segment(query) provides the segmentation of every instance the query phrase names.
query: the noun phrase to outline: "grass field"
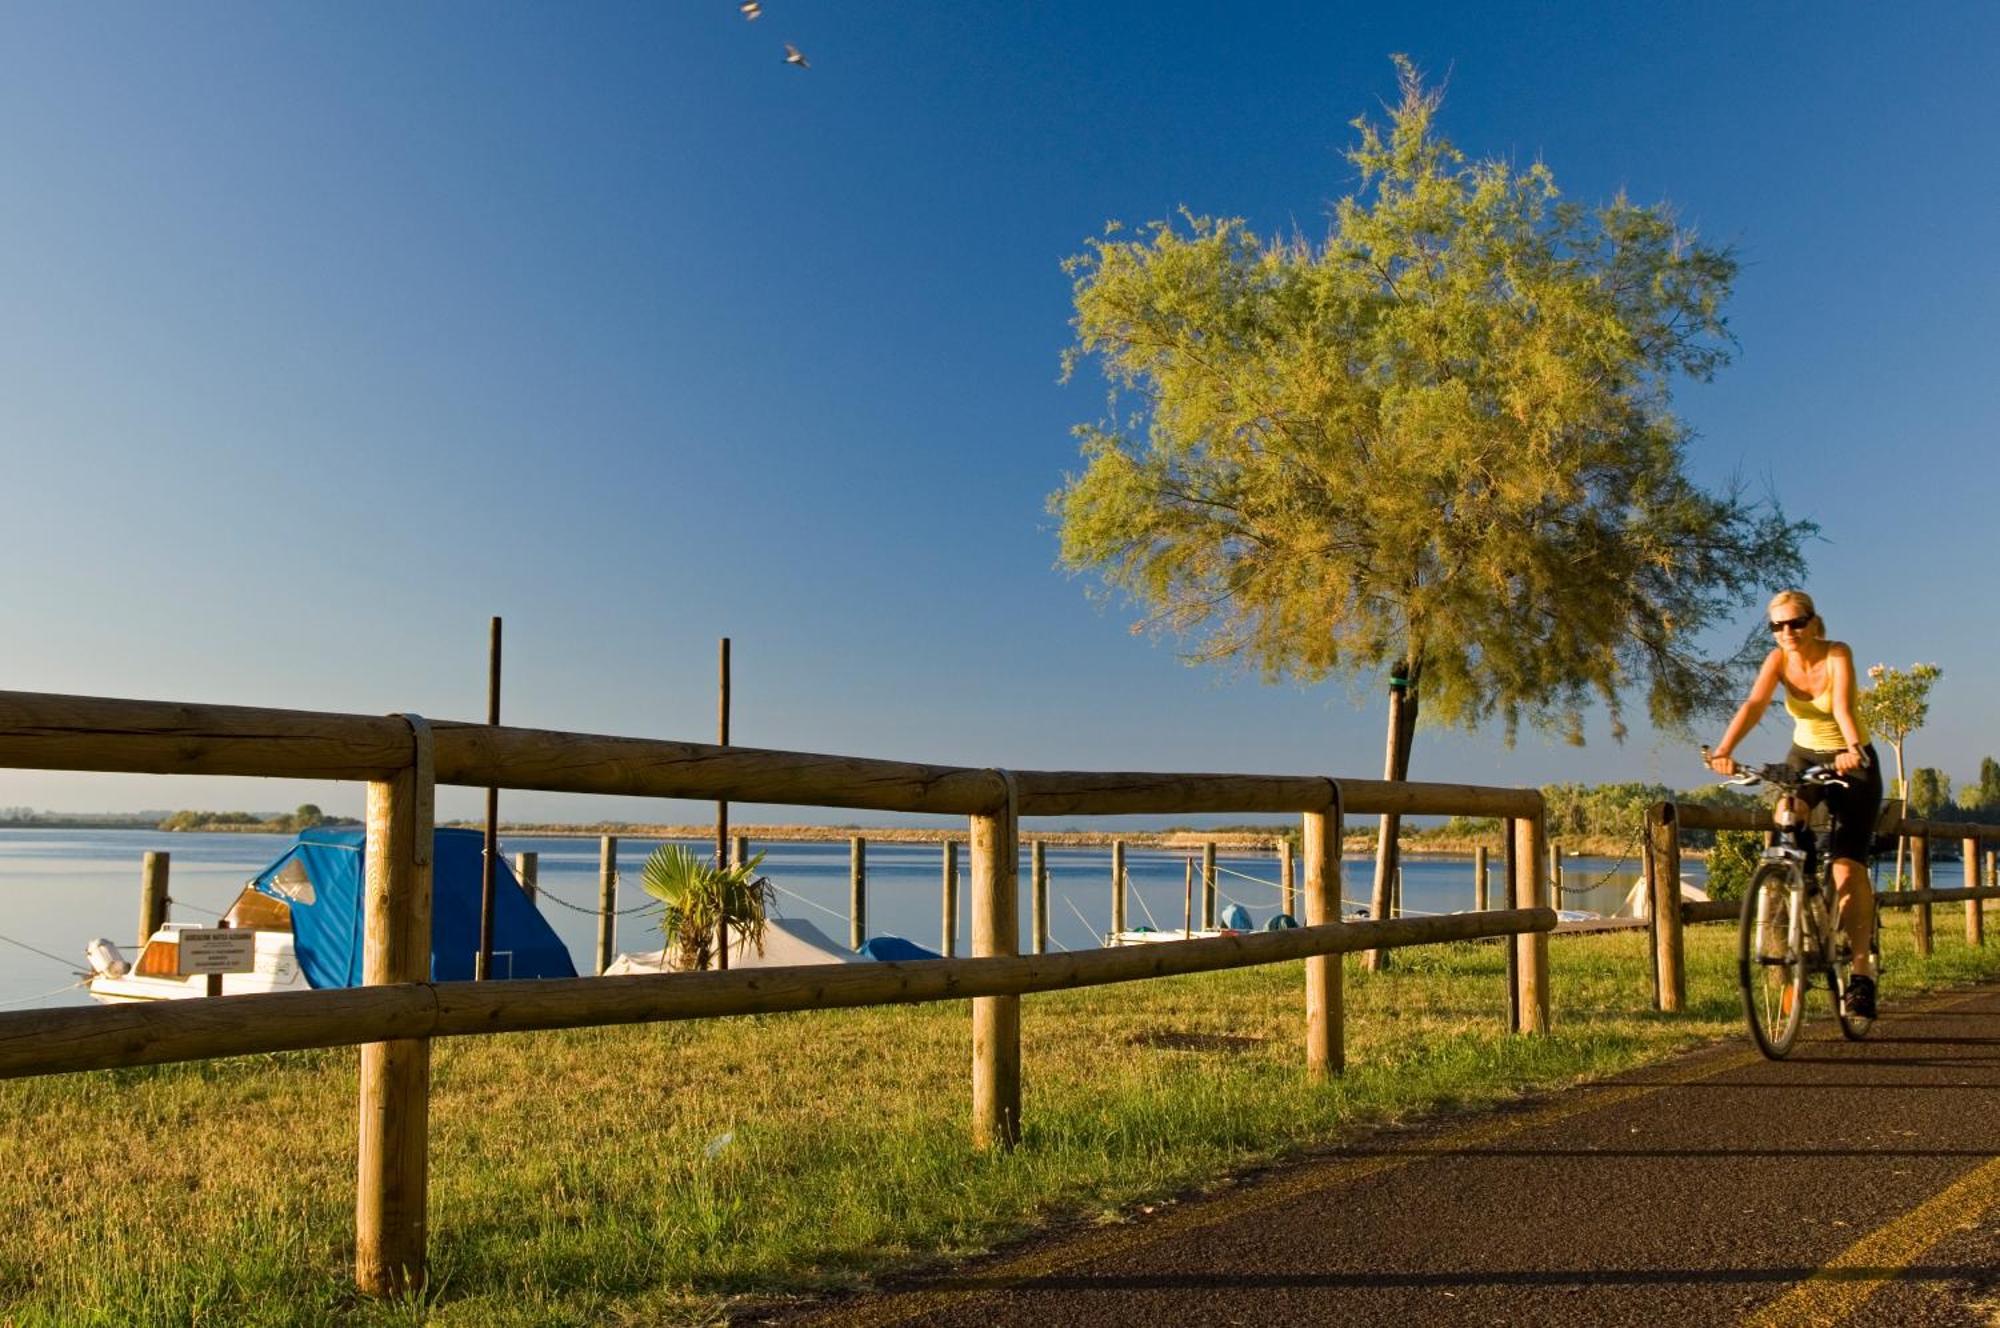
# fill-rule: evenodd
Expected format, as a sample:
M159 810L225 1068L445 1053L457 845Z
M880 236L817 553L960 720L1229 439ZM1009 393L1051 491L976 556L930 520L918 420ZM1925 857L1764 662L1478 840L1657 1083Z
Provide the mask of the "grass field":
M1651 1013L1642 932L1554 939L1555 1033L1538 1039L1505 1035L1502 949L1462 943L1400 952L1396 971L1374 977L1348 962L1348 1074L1317 1087L1302 1075L1302 966L1297 964L1031 997L1024 1002L1024 1143L1010 1155L983 1155L967 1147L969 1022L967 1003L441 1041L434 1045L430 1289L424 1305L362 1303L351 1292L357 1054L346 1049L0 1083L0 1322L9 1325L549 1325L713 1322L735 1303L860 1284L882 1271L989 1248L1049 1221L1105 1221L1276 1157L1325 1148L1381 1122L1472 1107L1605 1075L1741 1030L1728 956L1734 929L1717 925L1689 931L1689 1014L1670 1018ZM1954 911L1940 910L1936 955L1916 960L1905 915L1888 915L1887 1016L1899 996L2000 974L2000 948L1965 948Z

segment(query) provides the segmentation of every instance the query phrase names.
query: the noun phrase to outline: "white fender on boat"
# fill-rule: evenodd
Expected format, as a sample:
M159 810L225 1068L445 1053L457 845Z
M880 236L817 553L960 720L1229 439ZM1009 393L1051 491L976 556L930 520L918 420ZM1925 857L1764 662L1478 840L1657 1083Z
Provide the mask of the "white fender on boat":
M84 953L94 972L108 977L124 977L130 970L130 966L115 943L107 938L100 937L92 940L84 947Z

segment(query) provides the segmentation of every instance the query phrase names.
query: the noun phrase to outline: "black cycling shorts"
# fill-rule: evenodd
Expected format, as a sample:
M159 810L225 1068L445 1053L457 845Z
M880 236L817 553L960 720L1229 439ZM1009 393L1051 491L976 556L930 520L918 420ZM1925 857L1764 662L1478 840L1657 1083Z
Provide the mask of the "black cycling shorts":
M1849 781L1845 787L1835 785L1809 786L1801 792L1808 805L1826 804L1831 821L1830 856L1834 859L1851 859L1865 864L1870 858L1875 826L1885 793L1879 759L1871 743L1864 750L1867 760L1865 767L1842 777ZM1813 766L1831 767L1839 752L1819 752L1792 746L1786 763L1798 771Z

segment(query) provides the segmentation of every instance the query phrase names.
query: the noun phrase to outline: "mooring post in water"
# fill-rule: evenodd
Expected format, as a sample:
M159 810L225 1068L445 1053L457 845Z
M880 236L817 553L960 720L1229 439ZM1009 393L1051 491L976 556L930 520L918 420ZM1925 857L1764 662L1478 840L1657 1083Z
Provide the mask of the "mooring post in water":
M739 866L747 862L751 855L750 839L744 836L734 836L731 842L729 865L734 866Z
M601 975L608 969L614 957L616 911L618 838L614 836L603 836L600 841L599 909L597 939L597 972Z
M1307 1066L1309 1076L1323 1079L1344 1070L1344 1006L1342 954L1317 955L1306 960ZM1337 848L1342 838L1343 819L1338 788L1335 784L1330 810L1303 814L1301 852L1304 867L1305 919L1307 927L1340 923Z
M1928 892L1932 887L1932 866L1927 822L1922 832L1910 836L1913 889ZM1933 923L1931 903L1927 900L1916 905L1914 909L1915 952L1921 956L1930 956L1933 950Z
M1111 897L1112 911L1111 932L1115 938L1127 929L1126 846L1124 840L1113 840L1111 855Z
M1976 890L1979 886L1979 854L1980 840L1969 837L1962 840L1962 875L1965 888ZM1966 941L1969 946L1983 947L1983 916L1984 900L1970 897L1966 902Z
M864 837L850 837L850 949L859 951L866 939L866 841Z
M1020 996L975 997L972 1002L973 1032L973 1083L972 1134L975 1148L1011 1148L1020 1138ZM1006 791L1005 805L994 812L970 817L972 872L972 949L975 959L1018 954L1018 882L1019 860L1016 789L1011 775L1001 772Z
M360 1114L356 1224L356 1282L364 1295L404 1297L424 1287L427 1232L427 1149L430 1070L428 1039L365 1043L360 1050L359 1084ZM389 780L368 784L364 862L363 981L370 986L423 982L430 978L434 771L430 728L419 717L407 716L413 739L412 766Z
M142 952L149 938L167 921L169 898L170 853L162 851L147 851L143 856L137 948Z
M1474 859L1474 901L1475 911L1487 911L1489 906L1489 850L1485 845L1475 846Z
M1683 925L1681 909L1681 843L1677 805L1671 802L1655 803L1647 812L1648 866L1648 906L1651 917L1658 1007L1662 1012L1675 1013L1684 1010L1686 1001Z
M1048 920L1047 871L1044 844L1038 840L1031 844L1031 952L1038 955L1047 952Z
M531 904L536 903L538 895L538 873L539 853L534 851L516 852L513 862L515 874L525 896Z
M1277 845L1280 870L1280 912L1296 920L1298 916L1292 848L1289 839L1280 839Z
M1185 863L1184 904L1184 920L1183 939L1193 936L1193 911L1195 860L1190 854Z
M941 955L946 958L955 957L958 925L958 883L957 842L947 838L942 844L941 885Z
M1203 843L1202 858L1202 927L1212 931L1217 925L1217 891L1216 846L1212 840Z
M1547 846L1548 867L1547 878L1550 884L1551 907L1562 908L1564 877L1560 845L1551 840Z

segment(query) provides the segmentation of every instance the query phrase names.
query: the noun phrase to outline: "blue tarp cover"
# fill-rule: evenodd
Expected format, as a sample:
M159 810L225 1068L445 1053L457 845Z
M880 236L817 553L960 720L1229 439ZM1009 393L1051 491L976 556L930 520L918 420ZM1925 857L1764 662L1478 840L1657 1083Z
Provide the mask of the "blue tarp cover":
M331 828L303 831L297 844L252 880L254 888L290 905L297 956L308 981L313 988L352 987L363 983L363 831ZM431 979L437 981L472 979L480 927L483 835L470 829L437 829L434 839ZM496 863L493 976L500 978L575 977L576 971L565 946L522 891L508 863Z
M872 960L888 962L937 959L942 957L939 953L926 949L903 937L891 935L881 935L868 939L857 952Z

